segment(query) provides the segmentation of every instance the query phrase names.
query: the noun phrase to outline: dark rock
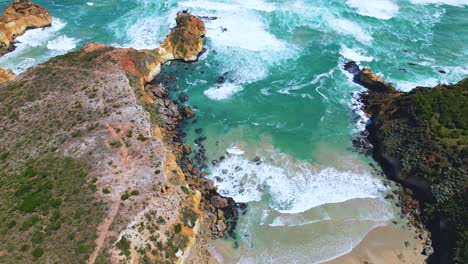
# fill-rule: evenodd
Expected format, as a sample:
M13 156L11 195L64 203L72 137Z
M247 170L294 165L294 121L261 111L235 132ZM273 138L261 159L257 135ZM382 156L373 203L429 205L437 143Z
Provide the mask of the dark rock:
M226 80L225 81L225 77L221 76L219 77L218 77L216 82L219 84L223 84Z
M183 106L182 105L180 113L181 112L183 116L183 117L189 119L195 116L195 112L189 107L187 106Z
M178 98L181 103L187 102L189 99L188 95L185 93L181 93Z
M200 134L204 131L203 130L202 128L197 128L196 130L195 128L195 133Z

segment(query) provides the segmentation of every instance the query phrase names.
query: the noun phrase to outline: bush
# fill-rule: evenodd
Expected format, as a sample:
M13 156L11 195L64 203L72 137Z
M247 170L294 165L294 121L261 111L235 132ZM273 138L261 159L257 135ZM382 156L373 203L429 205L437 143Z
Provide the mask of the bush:
M148 139L141 134L138 134L140 135L136 138L141 141L145 141Z
M108 144L111 146L115 148L119 148L122 147L122 143L120 141L116 140L117 141L114 141Z
M186 194L189 194L190 192L189 188L188 188L185 186L181 186L181 190Z
M106 188L102 189L102 192L105 194L109 194L110 192L110 190Z
M128 194L127 192L122 195L121 196L121 200L124 201L129 199L130 195L131 194Z
M178 234L181 232L182 228L181 224L176 224L174 227L174 231L177 235Z
M35 248L32 252L33 257L38 258L42 256L44 252L45 251L41 248Z
M121 240L116 243L116 247L120 250L126 255L128 256L130 253L130 241L129 241L124 237L122 237Z

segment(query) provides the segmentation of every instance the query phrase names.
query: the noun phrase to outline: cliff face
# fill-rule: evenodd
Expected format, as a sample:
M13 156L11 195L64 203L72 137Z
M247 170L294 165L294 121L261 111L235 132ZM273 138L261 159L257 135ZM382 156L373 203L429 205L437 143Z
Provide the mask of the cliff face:
M0 56L14 49L14 38L24 33L27 29L51 26L52 18L46 9L35 4L28 0L14 0L12 4L8 5L0 17Z
M0 219L8 225L1 225L0 263L44 261L66 263L88 263L153 262L157 263L180 262L187 257L200 229L203 214L200 209L201 194L187 185L184 173L177 164L176 148L166 135L170 132L169 123L183 119L174 103L144 85L159 72L162 63L170 59L195 60L202 49L204 26L198 18L186 13L179 13L177 17L178 26L159 49L151 50L118 49L95 43L88 44L79 51L60 56L33 68L10 81L0 84L0 185L9 187L0 189ZM178 35L185 39L182 44Z
M421 222L431 231L435 252L428 260L432 263L466 263L468 259L468 225L466 220L468 216L468 198L467 194L468 180L467 168L468 160L468 119L466 114L468 110L468 78L454 85L440 85L433 88L418 87L408 93L400 93L394 90L369 88L368 92L361 95L365 111L371 118L371 123L367 128L369 132L369 139L373 146L373 157L380 162L387 176L409 188L405 193L403 211L411 215L416 222ZM369 75L370 70L361 71L360 75ZM432 248L427 248L425 254L432 254Z

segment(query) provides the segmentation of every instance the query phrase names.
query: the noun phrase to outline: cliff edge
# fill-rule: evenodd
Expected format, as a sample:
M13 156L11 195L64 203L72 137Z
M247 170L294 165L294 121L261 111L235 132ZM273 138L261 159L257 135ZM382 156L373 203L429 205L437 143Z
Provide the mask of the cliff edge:
M379 161L384 171L389 178L402 184L406 189L402 196L403 212L410 215L415 225L422 223L431 233L432 247L429 241L423 253L429 256L428 263L468 263L468 239L468 197L467 193L468 183L468 116L468 78L452 85L439 85L435 87L417 87L409 92L399 92L368 69L360 70L356 64L350 62L345 65L345 69L354 74L357 84L361 80L377 80L363 85L369 90L361 94L364 110L371 120L367 127L369 133L368 138L373 147L372 152L375 159Z
M189 13L181 12L177 14L177 26L159 48L151 50L119 49L96 43L89 43L80 50L54 58L23 73L12 80L0 83L0 184L5 187L0 190L0 219L5 225L0 226L0 263L58 262L63 263L181 263L187 258L196 240L204 218L200 206L203 194L187 185L186 176L177 163L177 146L171 139L173 124L185 118L179 112L179 106L147 84L159 73L162 64L170 60L194 61L202 50L205 29L202 21ZM22 5L24 1L15 1L14 5Z

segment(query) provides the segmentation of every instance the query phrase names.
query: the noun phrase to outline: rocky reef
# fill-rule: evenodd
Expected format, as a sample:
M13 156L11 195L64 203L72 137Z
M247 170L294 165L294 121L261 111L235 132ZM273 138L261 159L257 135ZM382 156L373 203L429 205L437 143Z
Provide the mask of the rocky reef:
M23 34L28 29L44 27L50 26L52 22L52 17L46 9L38 5L33 3L29 0L14 0L13 3L7 6L0 17L0 56L15 49L14 42L15 37Z
M224 235L228 216L237 209L229 205L234 203L218 195L213 185L203 179L204 173L199 169L188 170L188 162L181 167L181 160L191 149L181 143L177 129L179 123L194 116L194 112L186 106L181 106L168 98L164 91L149 83L160 72L162 64L170 60L195 61L202 50L205 27L201 20L185 11L177 14L177 24L160 47L150 50L123 49L90 42L79 50L52 59L0 84L0 185L9 187L0 189L0 220L8 224L0 226L0 263L58 262L63 263L184 263L190 258L197 263L211 259L204 244L207 237ZM20 0L14 4L25 4Z
M432 246L428 244L423 253L430 255L428 263L468 263L468 225L466 220L468 216L468 198L467 194L468 180L467 167L468 159L468 79L452 85L439 85L435 87L418 87L407 93L399 92L368 69L361 69L353 62L348 62L344 68L353 74L356 82L368 88L368 91L361 94L361 100L364 105L364 110L369 117L371 122L367 125L368 139L373 147L372 152L373 156L381 165L385 173L389 178L402 184L406 188L401 197L403 212L409 215L415 225L423 225L431 232Z

